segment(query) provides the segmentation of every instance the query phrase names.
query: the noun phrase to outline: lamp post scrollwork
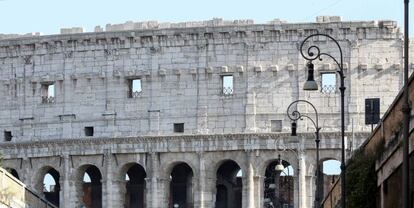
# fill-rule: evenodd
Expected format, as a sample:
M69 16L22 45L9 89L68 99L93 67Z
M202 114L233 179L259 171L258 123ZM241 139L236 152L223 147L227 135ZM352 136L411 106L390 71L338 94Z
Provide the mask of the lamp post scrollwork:
M305 118L311 121L315 129L315 133L316 153L316 186L315 207L319 208L320 207L321 199L321 175L319 153L319 145L320 141L319 134L321 128L319 126L319 122L318 113L314 105L308 101L304 100L295 100L297 101L293 101L288 107L287 110L287 114L289 118L292 122L292 136L296 136L297 121L302 119ZM314 111L315 115L315 120L306 114L301 113L297 108L297 104L299 104L300 103L305 103L311 106ZM292 107L296 106L296 108Z
M316 33L309 36L304 39L300 46L300 52L303 58L308 61L307 68L308 66L308 78L304 86L303 90L318 90L317 84L315 81L313 76L314 68L312 61L317 60L322 61L322 57L328 57L333 60L336 64L338 68L336 72L339 74L340 80L340 87L339 87L341 99L341 139L342 143L341 154L341 207L344 208L346 207L346 177L345 154L345 115L344 110L345 106L344 104L345 90L346 88L344 82L345 77L344 73L343 62L343 55L342 50L337 40L332 37L332 36L325 34ZM309 41L315 37L324 37L334 42L337 47L339 51L339 61L329 54L321 51L321 49L316 45L311 44L308 48L304 48L305 43Z

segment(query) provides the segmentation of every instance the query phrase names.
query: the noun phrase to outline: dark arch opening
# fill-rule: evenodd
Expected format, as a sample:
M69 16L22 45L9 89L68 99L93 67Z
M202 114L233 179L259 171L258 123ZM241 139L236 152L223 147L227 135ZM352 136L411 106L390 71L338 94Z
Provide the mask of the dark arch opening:
M230 160L223 163L218 169L216 175L217 179L216 184L216 197L215 208L238 208L242 207L242 173L241 169L237 163Z
M82 198L84 206L88 208L102 208L102 184L101 182L102 176L98 168L94 166L90 165L91 166L88 166L84 172L83 177L83 187L82 185L83 193L83 198Z
M144 208L145 206L145 183L146 173L143 167L137 164L135 164L129 168L126 174L126 185L125 204L125 208Z
M6 168L7 171L16 178L20 180L18 173L15 169L11 168Z
M284 171L276 170L276 166L280 164L279 160L275 160L268 165L265 172L264 185L264 207L282 207L293 208L294 204L294 184L293 169L289 162L282 160L281 163L283 166Z
M43 180L43 192L46 199L53 204L58 207L59 207L59 200L60 186L59 182L60 176L59 172L52 168L44 175Z
M174 166L174 167L171 173L170 193L169 206L171 208L193 208L193 188L192 186L193 172L190 166L185 163L181 163Z

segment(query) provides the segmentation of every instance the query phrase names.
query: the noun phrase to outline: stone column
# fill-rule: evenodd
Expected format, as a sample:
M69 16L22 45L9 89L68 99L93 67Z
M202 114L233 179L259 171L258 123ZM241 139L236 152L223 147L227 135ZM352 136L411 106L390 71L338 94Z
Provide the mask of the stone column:
M71 188L70 185L69 180L70 182L70 160L68 155L63 155L63 175L61 172L61 176L60 181L62 181L60 185L61 186L60 201L60 207L65 208L70 208L71 206L71 202L72 201L76 200L74 196L72 199L73 200L71 200L70 189Z
M299 150L298 155L298 171L299 191L298 189L299 195L298 200L299 208L308 208L306 207L307 203L306 178L306 170L305 157L303 152Z
M103 181L103 185L106 187L102 190L102 198L103 198L102 202L102 206L105 207L113 207L113 183L112 160L112 155L109 150L106 150L104 157L105 157L104 166L106 174L105 181Z
M113 181L113 186L114 190L113 192L114 196L114 200L113 203L114 207L124 207L125 202L126 186L126 181L121 178L115 177Z
M169 179L163 178L158 178L157 181L158 186L158 190L159 196L158 194L158 199L160 202L159 207L156 208L166 208L169 206L170 192L170 184L171 180L168 178ZM183 194L185 194L184 192Z
M216 174L205 170L205 180L204 178L205 184L204 182L205 186L203 187L204 195L204 207L206 208L210 208L215 206L216 196Z
M158 162L157 157L158 159L158 154L156 153L151 153L151 174L150 178L147 179L149 191L147 193L148 204L150 208L155 208L159 207L159 203L157 199L158 192L157 185L157 180L159 168L158 165L159 165Z
M244 199L242 203L242 206L248 208L253 208L255 207L254 202L254 176L253 162L254 158L253 153L254 152L250 151L246 153L246 165L247 169L244 171L246 171L246 175L244 177L246 183L244 184L243 185L243 189L244 193L242 194Z
M258 208L262 207L264 202L263 203L264 193L264 179L265 177L260 175L256 175L254 176L255 188L255 206Z
M203 152L199 152L198 154L199 162L199 172L198 181L194 181L194 182L198 183L197 189L195 190L195 194L198 196L195 196L194 206L197 207L201 208L205 208L205 203L206 203L204 194L205 190L205 182L206 178L205 169L204 157Z
M150 178L147 179L149 190L148 192L147 190L148 207L151 208L164 208L168 207L169 197L168 199L169 193L169 184L170 180L168 179L163 178L161 173L159 172L161 171L159 167L159 153L151 153L151 174Z

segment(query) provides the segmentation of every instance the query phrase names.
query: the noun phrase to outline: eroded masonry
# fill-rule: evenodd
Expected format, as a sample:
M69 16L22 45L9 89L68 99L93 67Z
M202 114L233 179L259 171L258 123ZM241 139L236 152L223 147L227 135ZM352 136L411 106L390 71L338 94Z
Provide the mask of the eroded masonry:
M108 25L106 31L98 27L94 33L84 33L78 28L62 30L63 34L43 36L15 36L1 35L0 44L0 125L3 132L0 136L0 153L4 158L3 165L30 187L45 195L48 200L61 207L137 207L141 208L194 207L208 208L313 207L315 192L315 150L313 125L305 120L298 122L298 136L290 136L290 121L286 114L287 107L294 100L305 99L313 103L318 110L321 129L321 161L340 158L340 110L337 69L335 63L328 59L315 62L317 80L321 86L318 92L306 92L301 89L306 77L306 63L298 51L301 41L310 34L325 33L335 37L343 49L346 79L346 137L348 154L362 143L371 130L371 126L365 125L366 102L381 106L381 116L391 103L402 85L403 42L401 32L394 21L345 22L335 17L320 17L317 22L293 24L275 20L266 24L255 24L251 21L225 21L218 19L210 21L175 24L149 23L128 23L124 25ZM320 38L312 40L334 56L338 55L337 48L328 40ZM313 109L298 104L297 108L313 117ZM44 184L45 176L55 183L47 188ZM281 163L286 170L277 172L274 167Z

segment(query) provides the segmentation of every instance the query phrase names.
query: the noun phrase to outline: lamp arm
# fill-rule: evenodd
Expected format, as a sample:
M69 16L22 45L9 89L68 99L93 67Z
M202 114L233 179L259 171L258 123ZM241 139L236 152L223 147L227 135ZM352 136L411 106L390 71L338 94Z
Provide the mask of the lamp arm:
M339 44L334 38L329 35L325 34L317 33L309 36L304 40L302 42L300 46L300 52L303 58L309 61L312 61L318 59L318 60L322 60L321 56L327 56L331 58L337 65L339 68L338 72L341 76L341 79L344 75L343 74L343 54L342 49ZM331 40L335 43L338 48L340 55L340 61L338 62L332 55L325 53L321 52L321 51L319 47L315 45L311 45L311 46L307 48L306 53L304 53L304 49L303 47L305 43L306 42L311 38L317 36L322 36L327 38Z
M306 100L295 100L297 101L293 101L288 107L287 110L287 114L290 120L291 119L292 121L296 121L302 118L303 117L305 117L312 121L312 122L316 129L320 128L319 127L318 114L318 112L313 104ZM302 114L297 110L293 110L290 114L289 112L290 108L295 104L300 102L303 102L309 104L313 109L315 113L316 122L311 118L308 116L304 114Z

